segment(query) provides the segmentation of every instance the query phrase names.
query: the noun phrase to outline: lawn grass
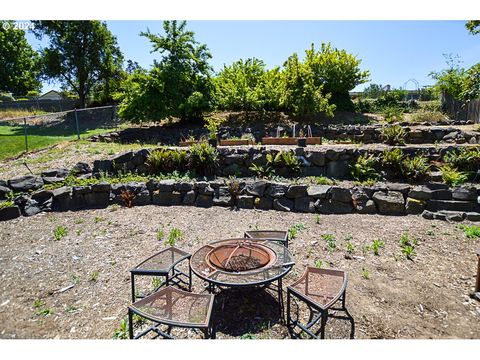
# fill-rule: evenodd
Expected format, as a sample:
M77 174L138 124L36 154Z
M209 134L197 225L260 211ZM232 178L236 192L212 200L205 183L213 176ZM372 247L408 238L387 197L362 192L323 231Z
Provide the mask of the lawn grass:
M59 143L78 139L74 129L61 129L57 127L35 126L29 126L27 130L28 140L28 147L29 151L40 149ZM0 161L5 159L19 155L25 151L25 143L24 130L22 126L16 126L0 125ZM85 138L94 135L104 133L115 130L114 128L95 128L93 129L86 129L80 133L81 138Z

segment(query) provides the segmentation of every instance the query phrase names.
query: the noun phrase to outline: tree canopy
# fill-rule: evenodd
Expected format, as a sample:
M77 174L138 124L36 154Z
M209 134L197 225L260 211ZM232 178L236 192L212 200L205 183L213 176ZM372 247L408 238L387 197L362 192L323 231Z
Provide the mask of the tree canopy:
M27 41L25 35L25 31L13 28L13 21L7 21L12 26L0 26L0 91L10 92L16 95L25 95L29 91L40 90L41 86L39 78L38 62L39 58L38 53L34 51Z
M116 38L108 29L106 23L99 21L56 21L33 21L35 26L34 33L38 38L47 37L49 41L48 47L42 49L42 71L44 78L60 82L64 88L72 91L78 95L83 108L95 88L106 98L110 97L116 80L121 76L123 56L117 44Z
M155 61L151 71L136 71L130 76L118 97L121 102L119 112L121 116L133 121L152 120L156 121L169 117L177 117L188 120L201 117L202 113L211 107L213 88L211 77L211 68L207 61L212 57L205 44L200 44L195 40L193 32L186 29L186 22L164 21L163 26L165 35L153 34L148 30L139 34L150 40L153 48L151 52L158 52L162 55L160 59Z

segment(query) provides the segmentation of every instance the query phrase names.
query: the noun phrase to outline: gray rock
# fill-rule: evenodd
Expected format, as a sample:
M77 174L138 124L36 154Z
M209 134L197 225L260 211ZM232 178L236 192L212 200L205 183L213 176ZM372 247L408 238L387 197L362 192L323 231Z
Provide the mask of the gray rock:
M421 215L424 218L429 220L433 220L434 218L434 213L430 211L426 210L424 210Z
M241 172L241 167L237 164L231 164L223 168L223 173L226 177L227 176L237 175L237 173Z
M42 203L47 200L53 197L53 191L49 190L39 190L33 193L32 192L31 198L36 201L40 203Z
M247 185L245 189L247 194L250 195L258 197L262 197L265 191L267 184L265 181L257 181L255 182Z
M150 192L146 189L140 192L141 193L136 194L135 198L133 201L133 205L136 206L143 206L148 205L152 203Z
M452 191L449 189L439 189L437 190L433 190L432 193L432 198L438 200L448 200L452 199Z
M131 192L135 194L139 194L141 192L145 190L147 190L146 184L141 182L129 182L125 184L125 186L126 190Z
M229 207L234 205L234 200L231 195L227 187L222 186L218 188L213 199L213 204L217 206Z
M440 213L445 214L445 219L446 221L455 222L460 222L464 220L466 216L465 212L447 211L443 211Z
M0 209L0 221L5 221L17 218L21 215L20 208L17 206L12 206L10 207L5 207Z
M316 176L314 177L321 176L325 176L326 172L326 171L325 167L312 166L308 166L306 167L302 167L301 170L301 175L305 177L310 176Z
M255 201L255 208L264 210L268 210L272 209L273 205L273 201L271 198L265 197L261 197L263 198L256 198Z
M291 198L303 197L307 195L307 185L290 185L286 193L286 197Z
M345 214L353 212L353 207L352 203L341 202L329 199L330 200L320 200L320 199L315 202L315 205L314 205L318 212L325 214Z
M287 211L287 212L291 211L294 207L294 203L292 200L285 198L278 198L273 200L273 208L274 210L283 211Z
M196 195L195 191L191 190L187 192L186 192L183 198L183 204L186 205L194 205L195 201Z
M341 202L350 203L352 200L351 194L349 189L339 187L335 186L332 186L329 193L332 200Z
M0 185L0 199L5 199L7 196L8 195L12 193L12 190L9 188L5 186Z
M241 195L237 197L236 205L237 203L238 208L252 209L254 206L254 196L245 195Z
M474 210L475 204L472 202L463 201L447 200L429 200L427 202L426 209L433 212L438 211L445 210L452 211L471 212Z
M163 180L159 181L156 185L156 189L157 189L161 192L172 192L176 183L175 180L169 179L165 180Z
M397 183L388 183L387 185L387 189L390 191L397 191L402 193L403 194L408 194L411 187L411 186L407 184Z
M453 201L454 200L475 201L477 200L477 190L473 187L460 187L453 189L452 194Z
M140 149L134 153L132 158L131 161L135 166L141 165L145 163L150 153L151 152L147 149Z
M129 162L133 159L134 153L133 151L126 151L128 152L124 152L115 156L111 159L116 165L125 163Z
M180 193L168 192L162 192L158 190L155 190L152 194L151 198L152 204L157 205L164 206L179 205L181 202L181 195Z
M307 195L313 198L318 199L325 199L329 190L330 190L331 186L327 185L312 185L307 188Z
M92 191L87 193L83 194L83 200L85 204L85 207L90 208L104 208L108 207L110 200L110 192L102 191L104 192L94 192Z
M404 202L404 198L402 193L394 191L390 191L386 193L379 191L373 194L373 198L380 214L391 215L399 215L405 212Z
M295 211L300 212L312 212L314 211L314 207L310 197L306 196L304 197L299 197L295 198L294 203L294 207Z
M190 192L192 189L193 191L194 186L192 183L186 182L178 182L180 183L176 183L174 187L175 191L184 192Z
M64 168L59 168L55 169L52 169L44 171L41 172L41 176L44 177L50 177L63 178L67 177L69 172L68 169Z
M70 174L77 176L80 175L87 174L92 172L92 170L89 164L82 162L80 162L75 165L74 165L70 171Z
M341 179L347 177L349 167L347 161L331 161L327 163L327 176L329 177Z
M65 186L60 188L55 189L52 191L53 195L53 203L52 208L53 210L62 211L69 210L71 206L71 188Z
M113 164L112 160L95 160L93 163L93 173L97 174L98 173L109 173L113 171Z
M109 183L102 181L104 182L99 182L101 183L91 185L91 188L93 192L107 192L109 193L111 189L111 185Z
M428 200L432 198L433 196L432 190L425 186L414 186L408 193L408 197L419 200Z
M474 212L466 212L466 219L470 221L480 221L480 213Z
M51 177L50 177L43 177L44 184L57 184L62 182L66 179L65 178Z
M377 211L375 203L373 200L367 200L365 204L363 205L361 205L357 204L356 207L357 212L361 214L375 214Z
M44 183L41 177L30 175L18 177L8 180L8 186L16 192L25 192L31 190L36 190L42 187Z
M268 184L266 191L265 189L265 194L271 197L276 199L281 198L285 196L287 190L287 186L282 184Z
M406 203L405 209L407 214L419 214L423 212L425 208L425 201L412 198L407 198Z
M204 208L211 207L213 204L213 197L209 195L203 195L199 194L196 198L195 205L199 207L206 207Z
M198 187L197 190L198 194L201 195L213 196L215 193L215 191L208 183L207 186L203 187Z
M313 151L308 153L307 152L306 159L312 164L316 166L322 167L325 166L325 152Z

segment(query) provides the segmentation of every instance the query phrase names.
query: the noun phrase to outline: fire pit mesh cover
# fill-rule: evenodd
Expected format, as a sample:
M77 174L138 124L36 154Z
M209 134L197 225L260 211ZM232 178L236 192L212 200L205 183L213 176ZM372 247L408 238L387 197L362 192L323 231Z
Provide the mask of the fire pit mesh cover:
M271 249L262 245L246 240L238 240L240 241L215 246L207 255L207 262L215 267L226 271L239 272L248 271L258 269L266 266L275 259L276 255Z

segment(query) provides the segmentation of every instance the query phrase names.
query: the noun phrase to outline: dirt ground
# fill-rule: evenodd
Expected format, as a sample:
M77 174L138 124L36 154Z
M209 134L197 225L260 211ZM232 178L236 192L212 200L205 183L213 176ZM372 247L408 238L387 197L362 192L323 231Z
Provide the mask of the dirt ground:
M467 239L458 225L437 221L429 221L417 216L392 217L373 215L320 215L254 210L235 211L217 207L210 208L145 206L132 208L110 207L106 209L59 213L44 213L29 218L23 217L0 224L0 271L2 280L0 296L0 338L111 338L125 317L130 298L129 270L144 259L164 247L163 240L157 240L157 231L162 228L167 235L174 226L184 232L177 245L191 253L202 244L215 240L240 236L248 229L286 229L301 222L305 227L289 245L297 263L284 280L284 288L300 275L306 266L321 260L324 266L344 269L348 273L347 306L355 321L355 338L480 338L480 302L468 298L474 287L477 262L475 252L480 243L479 239ZM286 327L278 320L276 293L261 290L226 295L223 311L217 309L217 338L288 338L289 334ZM413 262L402 256L399 240L404 231L419 239ZM348 338L349 323L334 319L327 324L327 338ZM385 243L378 256L365 249L375 239L382 239ZM349 238L355 249L355 259L346 259L346 243ZM323 234L333 234L336 249L328 251ZM65 227L67 234L55 242L53 232L58 226ZM202 281L194 276L194 289L199 292L202 288ZM181 336L191 338L200 336L190 331L182 331Z

